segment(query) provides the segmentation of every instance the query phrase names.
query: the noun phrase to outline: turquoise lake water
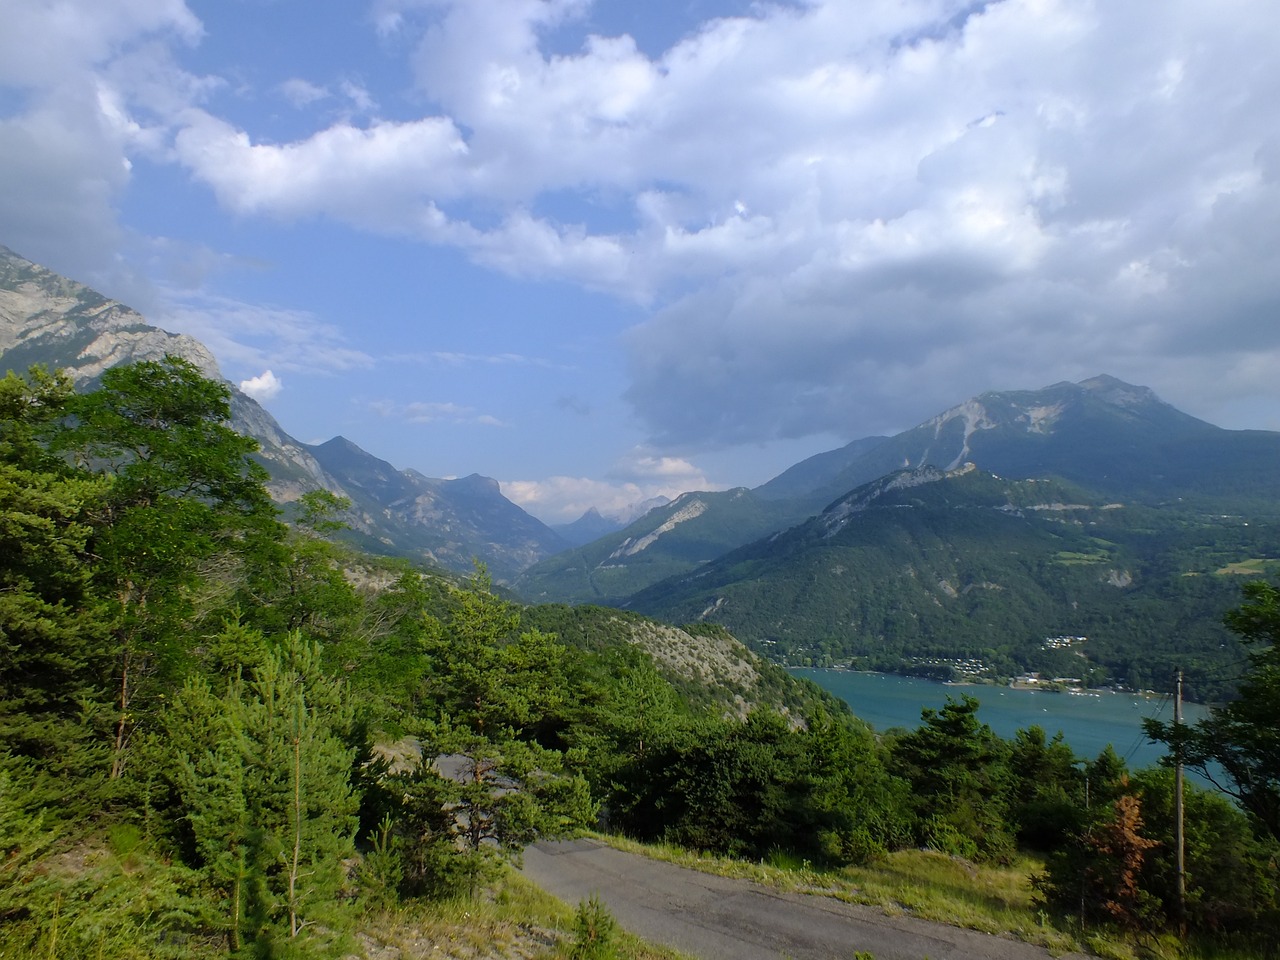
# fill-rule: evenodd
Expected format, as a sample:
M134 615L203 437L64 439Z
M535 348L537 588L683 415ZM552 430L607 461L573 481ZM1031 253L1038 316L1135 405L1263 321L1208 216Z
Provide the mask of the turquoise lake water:
M812 680L849 704L854 713L880 730L896 727L915 728L921 723L921 708L941 708L949 695L958 700L966 693L981 702L978 717L1002 737L1012 738L1017 730L1039 725L1051 737L1060 730L1078 757L1093 759L1110 743L1134 770L1153 765L1165 754L1164 746L1147 741L1142 731L1141 719L1148 717L1171 721L1173 709L1171 697L1147 697L1105 692L1083 695L1031 691L979 685L952 685L921 679L883 674L821 669L795 669L790 672ZM1207 715L1207 708L1196 704L1184 704L1183 719L1191 724Z

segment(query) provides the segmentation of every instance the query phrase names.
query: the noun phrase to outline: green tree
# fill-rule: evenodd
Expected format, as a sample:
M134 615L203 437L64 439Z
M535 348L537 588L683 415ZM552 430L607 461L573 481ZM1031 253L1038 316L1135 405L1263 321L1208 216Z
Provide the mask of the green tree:
M353 855L358 799L350 783L354 751L345 743L353 718L343 685L322 673L319 647L293 634L268 655L252 677L236 676L216 698L202 678L188 682L174 708L171 733L177 758L175 779L203 870L229 901L228 938L233 945L243 938L270 943L280 926L285 940L296 940L321 919L331 916L345 881L344 861Z
M1185 903L1187 925L1194 930L1218 932L1241 932L1253 929L1277 908L1278 881L1274 848L1257 840L1246 815L1222 796L1188 781L1184 786ZM1160 900L1165 916L1178 916L1174 771L1158 767L1134 773L1134 785L1141 790L1146 836L1160 844L1147 855L1143 866L1142 887Z
M108 620L92 579L96 562L89 545L108 484L105 480L75 469L47 451L47 439L63 416L71 395L68 379L35 368L24 378L11 373L0 381L0 739L14 755L39 761L39 790L70 787L67 775L79 776L88 763L83 751L94 749L93 707L103 703L103 677L109 673Z
M404 847L411 851L407 877L411 892L438 897L466 891L473 897L480 885L494 878L501 864L518 859L524 847L540 838L554 839L574 834L592 822L595 810L586 780L565 770L564 759L558 752L511 739L499 745L468 731L441 730L425 744L424 757L416 770L399 778L403 797L402 820L406 834Z
M553 636L534 629L514 635L520 623L516 606L494 595L487 573L480 567L475 577L457 597L454 609L442 626L431 625L420 638L431 668L427 679L429 696L434 700L438 714L454 726L463 726L496 742L514 736L535 740L546 733L545 724L560 713L566 699L565 666L567 651Z
M806 766L810 789L807 799L809 823L802 838L816 855L833 862L862 863L910 840L910 823L904 812L907 806L907 784L889 773L882 753L869 730L853 719L819 711L810 715L803 733L807 756Z
M1149 737L1169 745L1173 754L1237 801L1273 839L1280 840L1280 630L1280 586L1261 580L1248 583L1243 588L1245 603L1225 616L1226 625L1249 645L1249 668L1239 687L1239 697L1193 726L1149 720L1144 722Z
M923 709L921 727L899 738L891 747L891 769L910 783L919 841L948 853L999 860L1009 856L1013 849L1005 798L1007 785L1006 744L986 725L977 720L978 701L966 695L958 702L950 698L941 710Z
M352 632L364 608L359 596L345 574L342 564L347 557L343 548L324 537L347 526L336 518L351 502L324 489L303 493L294 527L279 540L258 541L254 552L247 559L241 603L247 617L269 635L279 635L298 629L323 640L327 649L339 644Z
M246 785L253 750L243 725L243 710L237 708L243 695L242 680L234 679L222 698L214 695L204 677L189 677L165 719L173 754L172 775L185 812L183 822L190 831L195 851L209 881L230 903L225 925L228 947L233 952L240 950L246 926L245 915L246 886L254 863L255 828Z
M1055 849L1083 828L1086 809L1084 775L1078 767L1079 761L1060 732L1050 740L1040 726L1018 731L1011 745L1008 763L1010 816L1015 824L1019 840L1039 850L1048 851Z
M1046 903L1070 914L1078 914L1082 922L1111 923L1133 931L1152 929L1161 922L1160 900L1143 885L1144 866L1150 853L1159 843L1144 835L1141 799L1126 776L1118 784L1122 792L1111 802L1093 806L1086 829L1050 857L1044 874L1033 879L1033 885Z
M207 380L191 362L170 355L162 362L146 361L106 371L99 390L68 399L69 426L54 436L53 449L71 456L82 467L111 479L94 522L90 548L97 559L94 578L111 603L117 691L110 777L120 777L131 737L142 715L151 680L187 646L180 626L189 613L190 592L204 563L218 553L239 553L253 536L279 537L279 527L264 486L265 470L250 458L257 444L228 427L229 397L227 386Z

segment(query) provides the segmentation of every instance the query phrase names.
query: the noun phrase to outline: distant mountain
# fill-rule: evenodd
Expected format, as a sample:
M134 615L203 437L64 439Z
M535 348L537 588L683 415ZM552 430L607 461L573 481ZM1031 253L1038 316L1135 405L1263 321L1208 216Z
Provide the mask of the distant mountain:
M1015 479L1057 476L1102 492L1154 502L1176 497L1193 497L1208 501L1229 501L1241 498L1274 499L1280 487L1280 434L1266 431L1228 431L1190 416L1165 403L1146 387L1130 385L1110 376L1098 376L1075 384L1064 382L1036 391L992 392L973 398L864 452L833 473L815 489L815 495L832 501L854 488L896 470L932 466L947 470L969 461L986 471Z
M674 623L713 622L724 626L757 650L787 662L855 662L878 668L950 672L959 660L981 661L995 674L1042 670L1053 676L1114 678L1140 686L1166 685L1175 666L1187 667L1203 697L1224 693L1222 666L1239 652L1220 620L1223 611L1238 603L1240 574L1280 572L1280 527L1276 512L1252 520L1176 507L1157 508L1119 502L1058 480L1010 480L965 465L951 472L928 466L887 475L844 495L820 514L782 533L761 539L639 592L628 601L628 608ZM1047 640L1061 636L1087 639L1064 648Z
M571 546L576 547L581 546L621 530L649 512L670 502L668 498L660 496L636 503L624 510L605 514L595 507L587 509L580 518L570 523L551 525L551 529Z
M570 523L551 525L551 529L572 547L581 546L620 530L625 526L623 522L605 517L593 506L585 511L581 517Z
M261 459L271 474L270 491L278 502L287 504L307 490L324 488L352 499L353 509L346 519L365 548L378 552L412 557L456 570L469 570L475 557L485 562L497 580L509 580L522 568L568 546L551 530L502 496L496 481L476 476L455 480L433 480L413 471L399 471L341 437L313 448L289 436L265 409L229 382L233 428L259 441ZM169 353L191 361L209 377L225 382L209 349L192 337L170 333L148 324L139 313L86 287L34 264L0 245L0 370L24 371L36 363L68 371L80 389L93 386L110 366L142 360L159 360Z
M663 562L614 560L623 540L645 530L611 534L568 555L556 557L526 572L516 587L544 600L612 602L650 587L664 569L669 577L694 569L715 555L797 523L858 487L899 470L929 467L947 471L967 462L998 476L1018 479L1061 478L1108 497L1149 504L1183 501L1223 512L1265 512L1280 501L1280 433L1225 430L1178 411L1144 387L1130 385L1105 375L1077 383L1061 383L1036 391L992 392L970 399L893 438L868 437L800 462L719 513L688 517L680 524L681 551L658 551ZM724 512L743 511L743 518L729 520ZM643 524L666 522L656 515Z
M823 494L835 479L888 439L882 435L856 440L839 449L815 455L789 468L781 474L753 490L756 495L766 500L810 500L821 501L816 507L825 506L832 498Z
M476 474L451 480L429 478L414 470L396 470L391 464L372 456L344 437L338 437L308 449L317 462L340 481L359 518L359 528L367 533L363 543L368 549L394 547L396 552L419 556L453 570L469 570L476 556L486 562L495 578L506 582L532 563L565 549L567 544L550 529L502 496L497 481Z
M731 491L686 493L667 504L654 509L624 529L552 557L524 570L512 587L529 601L616 604L631 594L665 578L704 564L751 539L783 529L803 518L808 511L797 512L790 501L766 502L743 487Z

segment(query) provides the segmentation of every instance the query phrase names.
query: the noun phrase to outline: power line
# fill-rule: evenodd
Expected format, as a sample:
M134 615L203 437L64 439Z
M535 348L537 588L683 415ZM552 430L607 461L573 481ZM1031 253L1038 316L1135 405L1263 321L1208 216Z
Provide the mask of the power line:
M1145 732L1138 734L1132 745L1123 757L1124 762L1126 766L1136 753L1140 746L1148 739ZM1171 694L1164 694L1158 707L1155 713L1150 719L1159 719L1164 710L1171 701Z

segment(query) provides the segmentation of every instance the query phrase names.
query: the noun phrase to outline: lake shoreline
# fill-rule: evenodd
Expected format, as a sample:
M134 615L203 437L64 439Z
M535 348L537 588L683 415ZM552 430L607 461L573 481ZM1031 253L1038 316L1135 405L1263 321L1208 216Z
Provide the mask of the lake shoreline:
M895 677L933 683L944 686L1012 689L1035 693L1064 694L1075 696L1114 695L1138 697L1152 699L1161 698L1170 695L1153 690L1135 690L1114 686L1092 687L1073 687L1059 684L1022 682L1015 678L1004 678L988 680L979 679L958 681L954 680L944 680L915 674L890 671L862 670L846 666L812 667L783 666L788 672L806 670ZM1206 708L1215 707L1219 704L1202 703L1185 698L1184 703L1195 703Z
M1156 764L1166 755L1166 748L1147 739L1141 722L1146 718L1171 719L1173 697L1159 694L1147 695L1125 691L1098 691L1098 696L1043 696L1044 690L1022 690L991 684L956 683L875 671L858 671L845 668L788 668L793 675L804 677L848 704L853 713L879 733L892 729L916 729L922 722L922 709L942 709L948 696L969 695L979 700L978 719L1003 738L1012 739L1018 731L1040 726L1050 738L1059 732L1081 759L1093 759L1109 745L1135 769ZM1184 704L1184 719L1191 724L1208 715L1208 709L1199 704Z

